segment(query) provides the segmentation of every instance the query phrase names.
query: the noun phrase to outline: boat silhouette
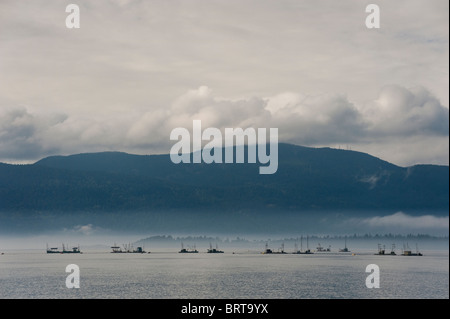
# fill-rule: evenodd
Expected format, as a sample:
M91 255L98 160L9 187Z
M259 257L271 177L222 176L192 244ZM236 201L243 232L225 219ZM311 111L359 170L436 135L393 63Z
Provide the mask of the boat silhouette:
M307 235L307 248L304 252L303 249L303 236L301 236L301 247L299 251L298 248L297 243L295 243L295 250L293 254L313 254L309 248L309 239Z
M326 248L322 247L320 243L318 243L318 247L316 248L316 252L331 252L331 245L328 246L330 247Z
M197 251L195 245L194 245L193 249L188 249L184 248L184 244L182 243L181 242L181 247L182 247L180 251L178 252L181 253L198 253L198 249Z
M396 255L395 250L395 244L392 244L391 248L391 252L388 254L387 254L385 249L385 245L381 246L381 244L378 244L378 253L374 254L377 255L381 255L392 256Z
M135 250L132 244L131 243L129 244L124 244L123 247L124 248L122 251L122 248L116 244L113 245L115 246L111 246L112 251L110 252L113 253L138 253L142 254L147 253L142 246L138 246Z
M345 247L343 249L339 249L339 252L350 252L350 251L347 247L347 238L345 238Z
M416 245L416 252L414 253L411 251L407 243L405 247L405 244L403 248L402 256L423 256L423 254L419 252L417 244Z
M223 253L225 252L218 249L218 245L216 243L216 248L212 248L212 244L210 242L210 247L207 251L207 253Z
M70 249L66 249L66 245L62 244L62 250L58 250L58 248L56 247L51 247L49 248L47 243L47 248L46 250L47 254L82 254L81 250L79 245Z

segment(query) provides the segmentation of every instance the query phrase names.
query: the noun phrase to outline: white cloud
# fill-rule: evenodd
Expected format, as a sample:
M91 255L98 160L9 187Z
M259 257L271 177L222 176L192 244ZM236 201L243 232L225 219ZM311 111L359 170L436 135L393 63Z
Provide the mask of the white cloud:
M422 230L449 230L449 217L438 217L430 215L418 216L412 216L405 214L401 212L394 213L396 214L385 216L378 216L360 220L354 220L352 221L362 225L367 226L374 228L402 229L406 230L410 230L414 231L419 229Z
M25 1L3 0L0 4L0 29L9 31L0 33L1 53L0 70L0 161L35 160L50 154L111 150L120 150L138 153L169 152L169 132L176 126L190 127L193 119L201 119L207 127L278 127L281 141L312 146L330 146L347 145L401 165L420 163L448 163L448 48L448 15L448 2L440 0L378 0L382 15L381 30L369 30L364 26L366 3L358 0L274 1L245 0L241 1L219 0L215 1L193 0L185 2L122 0L97 1L79 0L82 28L69 31L65 26L65 3L46 0Z
M52 127L64 122L68 118L62 114L52 114L48 115L42 114L37 115L28 112L26 108L22 107L13 108L9 107L7 108L0 108L0 158L8 160L23 160L32 159L52 151L52 148L45 148L42 142L41 138L45 131Z
M430 135L447 136L449 131L449 123L448 119L449 113L448 109L442 106L438 99L432 95L429 91L422 87L417 87L409 89L399 86L390 85L383 88L376 100L368 104L363 110L365 117L369 120L370 126L368 129L373 132L372 136L376 134L393 136Z
M86 236L91 235L95 232L95 228L92 224L88 224L86 225L78 225L73 228L73 230L75 233L79 233Z
M25 107L9 108L1 113L0 124L0 159L37 159L47 155L112 150L116 150L147 154L157 152L166 154L172 145L169 139L171 130L177 127L191 129L193 120L201 119L203 128L216 127L222 130L227 127L279 127L279 141L308 146L350 145L397 164L411 165L417 163L448 163L448 111L424 88L408 89L398 86L383 87L379 96L365 105L354 105L347 96L340 94L307 95L300 93L287 92L268 97L253 97L237 99L216 96L208 86L200 86L183 94L172 102L168 107L141 113L136 111L124 114L116 113L104 118L59 114L30 112Z
M162 108L187 89L206 83L217 91L219 95L235 98L252 95L269 96L286 91L318 95L324 92L345 92L359 103L374 95L379 87L391 83L398 83L407 87L422 85L430 89L448 107L448 28L441 27L448 24L448 3L441 0L381 0L377 2L382 11L382 29L369 31L365 26L365 3L358 0L323 0L311 2L292 0L269 1L249 0L238 1L220 0L209 2L199 0L168 2L164 0L146 1L117 0L101 1L79 0L82 27L77 31L65 29L65 4L54 0L37 0L30 2L3 0L0 4L0 29L9 31L1 33L2 53L0 83L0 95L27 105L70 113L98 114L118 110L141 109L145 107ZM147 105L150 98L154 103Z

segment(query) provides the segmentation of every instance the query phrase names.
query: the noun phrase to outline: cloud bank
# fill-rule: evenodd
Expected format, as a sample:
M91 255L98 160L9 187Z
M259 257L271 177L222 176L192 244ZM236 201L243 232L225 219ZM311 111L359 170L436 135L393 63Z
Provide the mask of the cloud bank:
M356 0L328 0L306 1L290 0L268 1L253 0L231 1L227 0L153 1L129 0L77 1L81 14L81 29L70 30L65 27L65 3L54 0L17 1L1 0L0 5L0 31L0 53L0 161L13 162L34 161L48 155L113 150L145 154L169 152L169 132L175 127L190 127L193 119L201 119L205 126L226 127L278 127L281 141L310 146L348 147L372 154L400 165L420 163L448 164L448 84L448 30L449 2L440 0L378 0L382 15L381 28L376 30L365 28L366 3Z
M363 105L355 105L347 95L339 94L307 95L294 92L285 92L269 97L252 97L245 99L233 99L216 96L209 87L204 86L188 91L177 98L167 107L140 113L136 112L99 117L88 117L66 114L33 112L24 107L0 107L0 159L5 161L16 160L35 160L51 154L69 154L94 151L117 150L146 154L155 153L168 153L173 143L169 138L171 130L177 127L191 129L193 120L202 120L202 127L216 127L222 130L227 127L279 127L279 141L308 146L328 146L349 145L355 149L366 151L400 165L409 165L422 162L448 164L449 112L429 91L422 87L408 89L400 86L391 85L382 88L376 98Z
M398 230L415 231L419 230L426 231L449 231L449 217L438 217L430 215L418 216L411 216L401 212L394 213L396 214L385 216L378 216L359 220L355 219L350 222L363 226L367 226L373 229L387 229L393 231Z

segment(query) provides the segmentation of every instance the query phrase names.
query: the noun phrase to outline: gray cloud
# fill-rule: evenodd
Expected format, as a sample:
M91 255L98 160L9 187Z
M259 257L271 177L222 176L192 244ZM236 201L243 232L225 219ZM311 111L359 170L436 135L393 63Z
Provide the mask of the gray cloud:
M321 0L312 2L291 0L269 1L250 0L236 1L223 0L211 1L198 0L169 2L165 0L146 1L134 0L76 1L81 10L81 29L68 31L65 26L65 4L54 0L17 1L3 0L0 4L0 29L8 31L0 33L0 161L31 161L47 155L109 150L119 150L137 153L169 152L169 132L175 127L190 127L193 119L202 119L204 126L227 127L278 127L281 141L312 146L332 146L347 145L401 165L420 163L448 163L448 28L442 28L448 21L448 2L439 0L422 1L418 0L378 0L382 15L382 28L369 31L364 24L366 3L358 0Z
M8 160L26 160L33 159L53 151L51 148L46 148L43 141L41 139L47 130L56 125L64 122L68 118L63 114L42 115L36 116L28 112L26 108L21 107L16 108L0 109L0 158Z
M36 159L53 152L67 154L81 152L109 150L120 150L139 153L168 152L172 143L169 139L171 130L177 127L191 128L193 120L201 119L203 128L216 127L222 130L227 127L278 127L280 141L312 146L321 145L348 144L369 147L372 154L382 153L384 159L396 159L395 163L410 163L419 153L423 155L423 149L416 149L420 144L440 145L421 160L433 160L435 156L443 156L448 153L448 146L441 145L440 141L448 140L448 109L439 104L436 98L423 88L411 90L397 86L383 88L379 96L365 105L357 106L350 102L346 96L337 94L325 94L314 96L288 92L269 97L253 97L245 99L229 99L215 96L212 90L204 85L197 89L191 90L178 97L167 108L141 113L134 113L102 118L63 115L54 113L36 114L22 107L12 108L1 113L0 128L0 159ZM392 147L400 148L403 158L397 158L382 152L393 141Z
M73 230L71 231L82 234L83 235L91 235L95 232L95 228L92 224L89 224L85 225L80 225L74 226Z
M189 88L197 87L203 83L215 88L219 95L235 98L250 96L272 96L279 92L304 92L310 95L318 95L324 92L346 92L359 104L375 94L381 85L397 83L407 87L422 85L431 89L444 105L448 105L448 44L448 29L441 26L448 23L448 3L440 0L423 1L419 0L377 1L382 11L382 29L369 31L364 24L366 3L356 0L302 2L295 0L266 1L250 0L237 1L221 0L214 1L192 0L188 3L178 1L168 2L164 0L148 1L76 1L81 10L81 30L65 29L65 4L54 0L37 0L30 2L3 0L0 4L0 29L9 31L0 33L2 56L0 64L2 70L0 93L21 103L41 108L60 109L64 112L94 114L127 109L162 108ZM152 105L147 104L151 97Z
M422 230L449 230L449 217L438 217L430 215L416 216L411 216L401 212L394 213L396 214L385 216L378 216L365 219L357 220L353 220L352 222L371 227L375 229L377 228L398 229L408 230L415 231L419 229Z
M381 135L400 136L427 135L448 136L449 130L449 110L441 105L438 99L432 95L429 91L422 87L416 87L411 89L407 89L403 87L391 85L383 88L380 93L378 99L370 103L364 110L366 112L365 116L370 120L368 130L372 132L372 137L376 134Z

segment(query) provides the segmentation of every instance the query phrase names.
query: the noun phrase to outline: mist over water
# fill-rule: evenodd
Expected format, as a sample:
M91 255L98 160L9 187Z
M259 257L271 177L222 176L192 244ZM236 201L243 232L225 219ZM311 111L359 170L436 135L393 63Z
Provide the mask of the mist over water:
M46 247L71 247L80 246L81 250L85 252L93 251L110 252L110 246L116 246L123 247L124 245L143 246L149 252L178 252L182 243L186 246L195 246L201 252L205 252L212 245L228 251L245 252L263 252L266 243L275 251L280 250L283 245L286 252L291 253L301 248L314 250L319 246L326 248L330 247L333 253L346 246L353 252L376 252L379 245L389 251L394 244L398 253L407 246L414 251L418 248L422 252L428 250L441 250L449 252L449 241L448 236L444 237L416 234L363 234L343 235L304 233L284 236L279 234L253 234L249 235L239 234L187 233L156 233L152 232L144 233L109 233L93 235L77 235L61 232L49 234L16 236L0 236L0 252L31 250L45 252Z
M337 235L392 234L427 234L435 236L449 236L449 220L448 213L436 215L428 212L319 212L306 212L288 211L270 212L250 210L230 211L221 211L202 210L192 211L185 211L120 212L102 213L87 212L59 213L41 213L30 216L14 213L0 215L0 237L10 236L17 237L42 236L53 236L81 240L103 236L117 237L125 234L148 236L154 234L164 235L177 234L185 235L236 236L246 237L251 236L264 236L269 235L283 238L311 234Z
M420 239L426 243L434 241L426 237L447 238L438 246L448 247L448 220L448 216L418 215L411 215L401 212L390 214L372 214L365 217L360 214L340 213L315 213L307 214L293 213L267 214L263 212L244 211L218 214L205 212L194 212L139 213L98 215L88 213L68 215L66 214L45 216L40 219L30 219L15 225L13 220L3 219L0 224L0 250L11 249L41 249L47 245L56 246L63 244L90 247L102 246L108 247L114 244L132 243L153 236L170 236L174 237L203 236L218 238L224 243L238 237L247 241L286 240L309 236L313 236L333 239L336 236L343 246L343 238L355 238L358 243L367 242L373 239L378 242L384 236L401 235L394 240L386 237L386 245L390 246L393 242L398 246L404 244L408 235L421 235ZM340 243L332 243L334 248ZM373 238L376 234L380 239Z
M317 213L300 215L295 213L271 214L244 212L228 214L184 213L154 214L135 213L101 216L89 214L52 216L36 220L35 227L29 227L32 223L10 228L11 220L0 225L0 298L233 298L275 298L292 299L315 298L449 298L449 259L448 217L397 212L386 214ZM365 286L366 268L370 264L377 264L381 270L381 289L369 289ZM81 289L68 289L65 285L66 274L65 267L71 263L80 267ZM63 244L68 248L79 246L83 254L46 254L46 246L61 248ZM143 247L145 254L111 254L111 246L123 246ZM397 256L377 256L378 248L385 249L388 254L393 247ZM198 254L178 254L182 246L188 249L197 248ZM419 251L423 256L400 256L405 248L414 252ZM208 248L217 246L224 254L206 254ZM292 252L309 249L315 254L297 255ZM268 255L262 254L266 246L274 252L287 253ZM329 248L331 252L317 252L318 247ZM350 250L346 254L338 251L345 246Z

